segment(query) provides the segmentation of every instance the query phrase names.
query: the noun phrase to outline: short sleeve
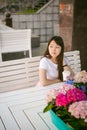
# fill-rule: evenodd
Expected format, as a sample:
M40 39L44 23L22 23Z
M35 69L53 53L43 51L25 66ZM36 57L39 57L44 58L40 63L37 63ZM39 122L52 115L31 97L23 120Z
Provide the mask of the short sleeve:
M41 59L40 62L39 69L42 69L40 68L47 70L48 68L47 61L45 57Z

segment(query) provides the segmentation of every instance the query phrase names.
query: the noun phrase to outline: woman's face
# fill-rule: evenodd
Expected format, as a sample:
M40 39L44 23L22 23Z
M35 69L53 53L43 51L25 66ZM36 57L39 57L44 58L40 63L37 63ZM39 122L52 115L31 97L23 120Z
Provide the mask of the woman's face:
M48 48L49 50L50 55L54 58L55 58L60 54L61 50L61 46L56 44L56 43L53 39L50 43Z

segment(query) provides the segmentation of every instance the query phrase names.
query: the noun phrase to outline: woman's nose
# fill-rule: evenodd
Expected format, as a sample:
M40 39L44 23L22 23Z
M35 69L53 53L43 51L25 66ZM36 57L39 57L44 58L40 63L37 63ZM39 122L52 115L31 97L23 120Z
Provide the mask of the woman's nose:
M53 49L54 50L56 50L55 46Z

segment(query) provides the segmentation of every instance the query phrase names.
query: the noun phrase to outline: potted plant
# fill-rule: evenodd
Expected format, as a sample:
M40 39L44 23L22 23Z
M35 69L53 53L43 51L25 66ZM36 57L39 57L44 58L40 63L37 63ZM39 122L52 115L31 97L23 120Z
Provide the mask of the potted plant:
M46 97L47 105L44 109L43 112L51 111L50 112L52 121L54 124L58 129L59 130L78 130L87 129L87 96L81 89L77 88L73 85L64 83L62 87L61 85L58 89L52 89L48 91Z

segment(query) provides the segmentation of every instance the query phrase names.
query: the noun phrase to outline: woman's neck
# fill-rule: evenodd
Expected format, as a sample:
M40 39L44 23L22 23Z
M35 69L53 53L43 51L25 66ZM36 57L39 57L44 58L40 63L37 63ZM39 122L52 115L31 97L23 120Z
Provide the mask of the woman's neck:
M51 61L56 64L57 64L57 62L56 58L51 58Z

